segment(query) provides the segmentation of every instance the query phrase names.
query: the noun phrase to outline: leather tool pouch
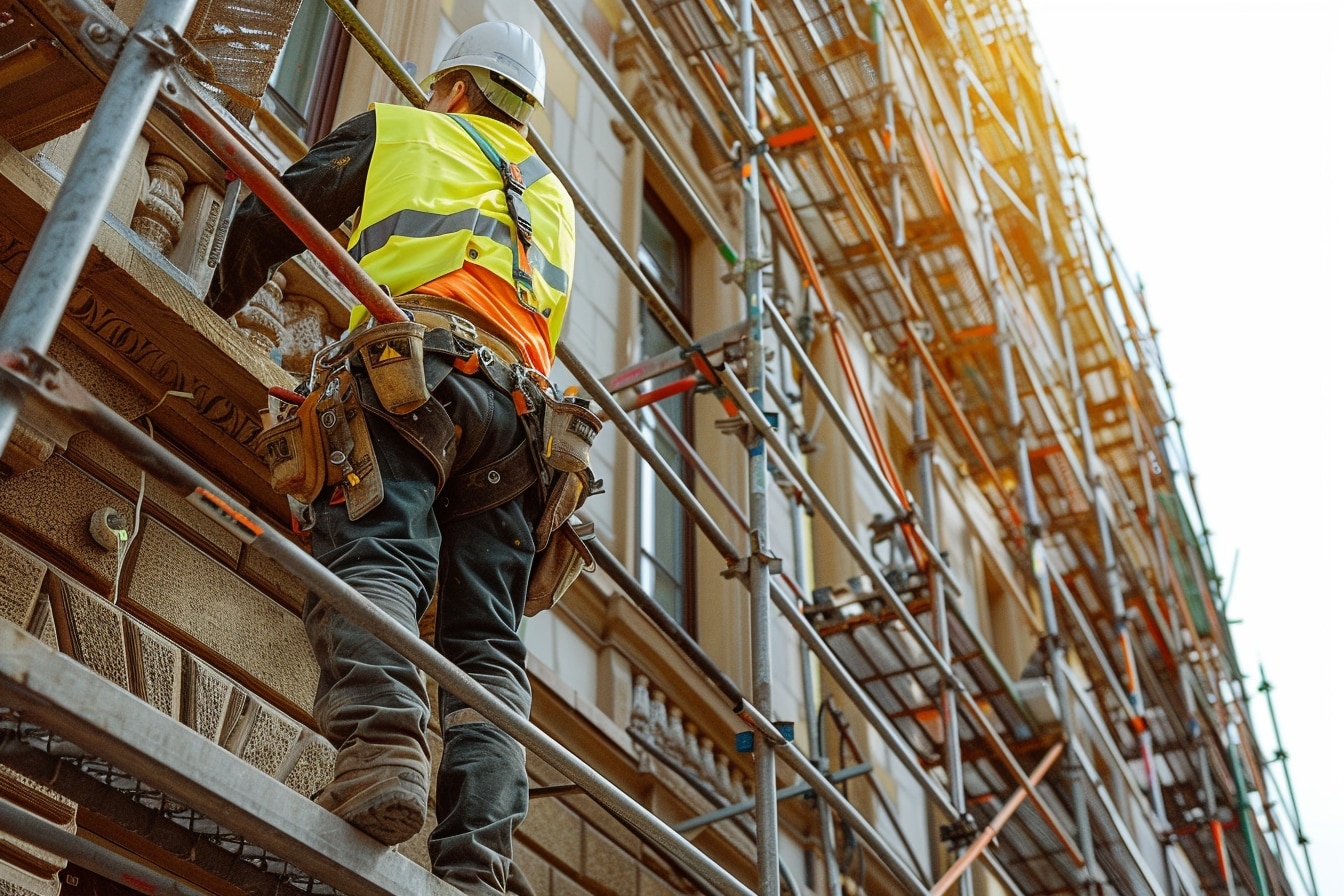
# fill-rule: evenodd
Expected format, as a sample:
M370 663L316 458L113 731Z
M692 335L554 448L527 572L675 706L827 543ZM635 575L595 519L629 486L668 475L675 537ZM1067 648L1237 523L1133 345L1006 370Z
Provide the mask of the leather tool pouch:
M352 348L356 352L382 407L393 414L402 415L413 412L427 401L430 393L426 380L423 360L426 326L413 320L372 326L356 334L352 340Z
M531 616L551 608L557 603L582 570L594 569L593 557L570 518L590 496L601 490L601 482L595 479L590 468L591 448L602 421L584 405L573 399L558 399L543 390L540 456L550 473L543 512L534 532L537 553L529 582L525 616ZM585 524L587 535L591 535L591 524Z
M358 519L382 502L383 486L366 420L359 404L353 376L347 371L336 371L283 420L262 432L260 447L270 470L272 489L305 504L312 504L327 486L340 484L345 487L347 510L352 520Z
M548 548L538 553L534 560L528 590L528 598L524 614L529 617L554 607L577 578L581 572L595 569L594 557L584 541L593 534L593 524L588 521L577 526L567 521L552 533Z

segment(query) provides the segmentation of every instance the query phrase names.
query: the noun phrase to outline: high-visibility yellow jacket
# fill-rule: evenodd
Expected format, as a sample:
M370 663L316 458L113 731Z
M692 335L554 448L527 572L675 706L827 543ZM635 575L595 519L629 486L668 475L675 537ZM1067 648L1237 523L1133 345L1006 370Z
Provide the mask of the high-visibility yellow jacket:
M397 297L469 264L479 265L511 284L514 280L514 230L507 211L501 175L464 129L446 115L402 106L375 104L376 142L369 168L359 222L350 239L349 251L370 276ZM523 198L531 218L534 250L531 254L534 310L518 302L518 312L548 334L552 354L560 333L572 283L575 255L574 209L570 196L514 127L473 114L465 117L505 160L519 164L526 187Z

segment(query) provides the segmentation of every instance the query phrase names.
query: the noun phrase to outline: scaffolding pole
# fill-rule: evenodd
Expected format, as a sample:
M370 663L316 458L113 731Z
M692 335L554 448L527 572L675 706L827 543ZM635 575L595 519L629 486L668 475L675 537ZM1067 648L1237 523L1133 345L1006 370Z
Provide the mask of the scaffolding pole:
M634 578L604 546L594 542L593 552L599 566L609 573L644 612L676 643L683 648L709 679L738 707L743 699L731 682L727 687L719 681L727 679L703 651L661 607L645 594ZM745 532L749 527L748 520L736 503L718 486L712 471L660 410L653 408L655 416L684 459L693 465L698 480L709 485L724 507ZM824 742L818 726L809 726L818 754L813 764L822 772L826 771L827 760L823 749ZM875 781L874 792L893 824L897 824L897 816L885 792ZM910 858L912 867L918 872L916 856L903 832L897 826L897 835ZM823 850L832 850L828 863L833 862L833 834L828 826L822 826ZM842 724L837 718L837 725L843 728L845 737L857 756L861 754L848 731L848 722ZM811 661L813 653L806 639L800 638L800 652ZM800 594L802 590L787 576L780 576L788 585ZM795 517L801 516L801 503L794 499ZM834 715L839 715L828 698L826 707ZM810 688L810 676L804 685L806 693ZM772 583L772 592L782 590ZM824 846L827 840L831 841L830 847Z
M1026 798L1029 788L1039 783L1064 750L1065 744L1061 742L1054 745L1033 771L1027 781L1019 787L990 822L937 883L929 890L929 896L943 896L954 883L966 880L965 872L992 842L1009 819Z
M1281 764L1289 798L1290 812L1289 818L1292 824L1294 835L1304 857L1308 878L1313 896L1319 892L1310 857L1309 842L1303 831L1300 812L1287 762L1288 755L1284 748L1272 697L1272 688L1262 664L1260 668L1261 680L1258 690L1264 694L1275 739L1274 761Z
M769 593L772 565L780 562L773 555L769 536L768 469L763 436L750 431L747 435L748 460L750 543L746 572L749 595L753 701L768 720L772 715L772 643ZM765 370L762 325L762 283L760 175L757 159L757 145L743 146L740 167L743 192L743 248L742 271L748 326L746 373L751 400L762 410L765 402ZM757 738L754 745L759 896L776 896L779 892L778 861L778 815L774 750L769 739ZM756 108L755 39L751 0L739 0L737 30L740 51L742 106L751 115Z
M980 238L984 254L982 261L989 286L994 317L994 341L999 360L1008 415L1008 428L1014 440L1019 482L1032 575L1043 608L1051 604L1052 595L1043 524L1035 496L1034 480L1026 437L1026 419L1017 390L1008 302L1000 277L992 232L994 225L993 210L980 174L983 163L970 104L969 75L965 65L960 63L958 85L965 134L975 175L972 180L977 200ZM1065 725L1069 751L1066 761L1066 771L1072 783L1072 806L1081 852L1076 854L1080 871L1078 880L1085 887L1094 885L1098 877L1086 798L1081 785L1081 773L1075 767L1076 731ZM1060 676L1055 678L1056 694L1064 711L1069 698ZM1057 622L1053 637L1049 632L1054 612L1047 613L1047 635L1058 640ZM1051 659L1052 668L1063 659L1057 652ZM1061 833L1062 842L1068 842Z
M911 358L910 363L914 449L917 457L917 477L920 489L920 502L926 527L936 552L938 547L938 499L933 470L933 445L928 425L925 374L922 360L916 355ZM968 817L960 742L960 719L957 709L957 692L952 682L942 679L939 686L940 713L943 726L944 768L948 778L948 789L955 812L954 823L965 823ZM935 639L943 658L950 664L952 658L946 592L941 574L936 570L930 570L929 585L933 607L933 627ZM971 896L975 889L970 874L958 877L961 896ZM957 860L959 850L952 848L949 853Z

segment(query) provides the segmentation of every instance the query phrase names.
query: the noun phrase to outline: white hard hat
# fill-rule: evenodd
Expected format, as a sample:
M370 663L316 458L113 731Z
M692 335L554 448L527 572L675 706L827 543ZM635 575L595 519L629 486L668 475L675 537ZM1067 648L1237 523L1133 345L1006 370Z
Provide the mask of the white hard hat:
M462 68L469 70L488 100L506 114L521 124L526 124L533 110L541 105L545 90L545 64L539 45L527 31L513 23L495 21L478 24L464 31L453 43L434 71L421 81L421 86L429 92L438 77L449 71Z

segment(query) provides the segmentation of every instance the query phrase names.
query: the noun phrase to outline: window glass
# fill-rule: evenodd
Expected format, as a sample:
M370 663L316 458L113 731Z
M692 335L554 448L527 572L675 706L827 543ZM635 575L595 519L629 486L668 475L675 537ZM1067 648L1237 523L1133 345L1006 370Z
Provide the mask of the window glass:
M302 0L292 29L285 43L270 82L269 98L272 102L272 111L294 132L304 138L308 122L309 104L322 58L322 51L327 32L329 10L324 0Z
M640 580L646 591L688 631L693 627L691 532L690 516L647 464L641 463L639 484L640 520ZM688 286L689 240L656 196L648 192L642 212L641 242L638 257L642 269L680 320L689 327L686 311L691 307ZM638 417L643 432L681 481L691 484L693 473L672 435L651 409L644 409ZM648 358L676 348L676 342L646 305L641 310L640 344L642 357ZM690 420L690 392L677 392L658 401L656 407L688 442L692 439ZM646 390L668 385L686 374L679 371L658 376L645 384Z

